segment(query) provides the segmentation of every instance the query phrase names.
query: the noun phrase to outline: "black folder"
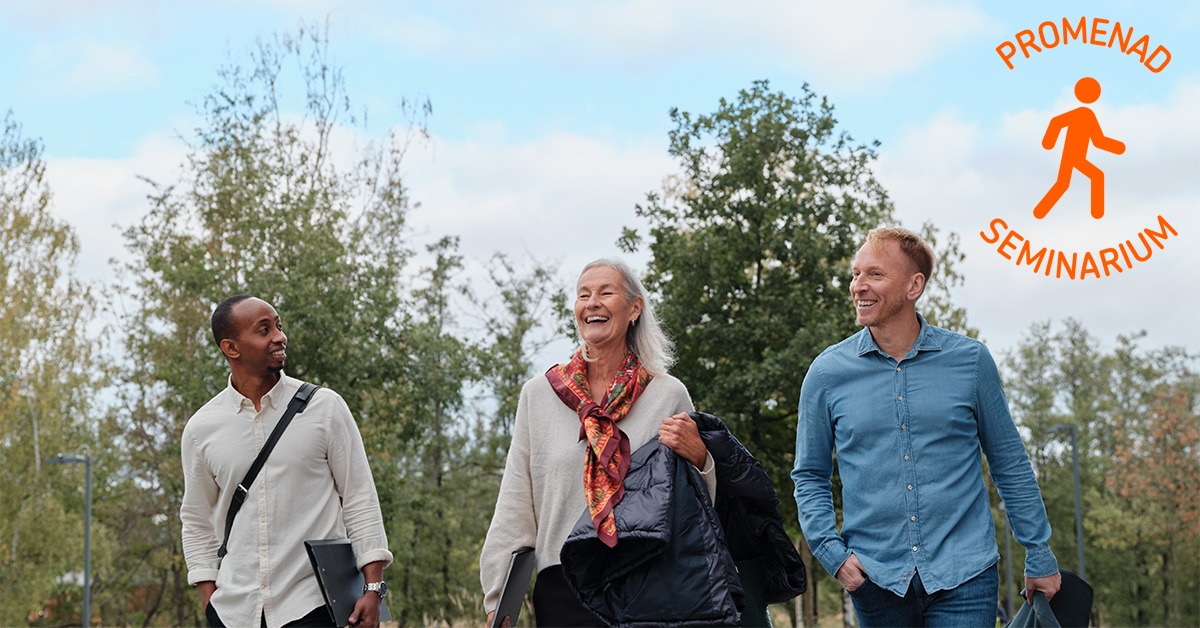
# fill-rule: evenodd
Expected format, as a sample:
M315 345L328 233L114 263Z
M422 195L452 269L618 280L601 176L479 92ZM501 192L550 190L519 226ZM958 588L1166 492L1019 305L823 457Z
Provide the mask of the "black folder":
M353 613L355 604L362 595L365 579L361 571L357 568L356 559L349 539L307 540L304 544L332 619L340 627L347 626L349 617ZM391 616L385 601L380 599L380 621L390 620Z
M508 576L501 592L498 606L492 621L491 628L503 628L504 620L507 616L510 626L515 627L517 622L523 601L536 563L534 549L530 547L522 547L513 551Z

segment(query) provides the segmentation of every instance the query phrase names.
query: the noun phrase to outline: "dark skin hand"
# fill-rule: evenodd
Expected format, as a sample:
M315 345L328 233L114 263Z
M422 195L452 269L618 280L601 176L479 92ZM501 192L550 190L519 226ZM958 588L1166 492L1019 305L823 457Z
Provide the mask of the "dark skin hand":
M357 601L353 612L349 618L349 624L366 628L378 628L380 621L380 611L381 599L378 594L372 591L366 591ZM195 585L202 601L202 610L206 609L216 588L215 581L202 581ZM365 564L362 570L364 574L366 582L377 582L382 581L383 561Z
M365 628L378 628L380 621L380 611L381 599L378 594L372 591L366 591L357 601L353 612L349 618L349 624ZM363 566L362 571L365 577L365 582L378 582L382 580L382 574L384 563L380 560Z

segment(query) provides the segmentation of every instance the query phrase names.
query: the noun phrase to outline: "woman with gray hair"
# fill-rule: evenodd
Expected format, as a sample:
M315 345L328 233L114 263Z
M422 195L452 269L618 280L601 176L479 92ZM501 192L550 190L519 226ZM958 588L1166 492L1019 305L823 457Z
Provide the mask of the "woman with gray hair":
M694 409L686 387L667 372L674 360L671 340L661 330L639 278L625 262L609 258L586 264L577 282L573 317L582 343L568 363L556 365L523 386L496 509L481 554L481 579L490 623L496 609L512 550L526 546L534 546L538 575L532 596L537 626L596 626L604 623L578 600L564 578L559 557L562 545L586 508L600 540L611 548L618 542L613 510L624 494L623 479L629 467L630 452L657 436L661 442L701 470L711 498L715 491L714 462L688 413Z

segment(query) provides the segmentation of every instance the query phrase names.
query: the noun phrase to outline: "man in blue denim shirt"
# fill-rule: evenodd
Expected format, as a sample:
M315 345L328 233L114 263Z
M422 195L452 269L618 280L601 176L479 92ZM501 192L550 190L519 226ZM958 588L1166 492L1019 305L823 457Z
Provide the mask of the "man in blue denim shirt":
M911 231L890 228L872 230L854 259L850 289L858 322L865 329L824 351L812 364L802 386L793 477L801 527L815 557L849 590L861 626L994 625L998 585L996 535L982 474L981 452L986 455L1017 539L1026 549L1025 585L1029 596L1037 589L1052 597L1061 585L1056 560L1048 545L1051 531L1034 474L1007 405L995 363L984 345L973 339L928 325L914 308L934 267L931 248ZM835 448L843 489L843 527L838 535L830 481Z

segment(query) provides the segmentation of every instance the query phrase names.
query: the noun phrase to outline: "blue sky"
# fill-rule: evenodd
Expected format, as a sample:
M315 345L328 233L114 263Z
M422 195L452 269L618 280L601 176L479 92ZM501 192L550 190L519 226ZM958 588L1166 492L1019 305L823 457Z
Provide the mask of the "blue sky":
M352 99L370 108L373 133L403 122L396 105L403 98L431 99L430 141L408 154L408 187L421 206L412 216L418 239L458 232L465 253L480 261L496 251L559 261L567 282L586 260L612 254L621 226L639 224L632 207L675 169L666 152L670 108L706 113L759 78L792 95L805 83L832 101L842 126L860 141L880 140L877 175L892 194L901 221L913 228L928 220L963 237L967 283L957 297L994 349L1004 351L1032 321L1075 316L1104 340L1145 327L1150 345L1181 344L1199 352L1200 245L1200 3L1192 1L1108 2L950 2L614 1L606 2L132 1L0 1L0 108L11 108L27 134L44 140L57 213L81 231L80 274L101 281L110 275L105 259L124 256L116 225L130 226L146 211L144 175L170 182L184 151L177 138L196 123L191 105L205 94L228 55L244 59L255 39L293 30L300 21L329 23L333 60L344 66ZM1096 77L1105 89L1094 109L1106 133L1129 144L1127 154L1088 153L1107 173L1110 217L1098 222L1086 216L1086 180L1079 176L1050 221L1034 222L1028 211L1054 179L1058 153L1041 149L1041 136L1050 117L1078 105L1070 89L1084 75ZM1069 282L1040 277L999 257L978 235L992 217L1001 216L1029 239L1096 251L1149 227L1161 214L1180 232L1147 262L1107 279ZM1170 50L1171 63L1157 74L1118 50L1074 43L1015 60L1015 70L1007 69L994 49L1023 29L1083 16L1118 21Z

